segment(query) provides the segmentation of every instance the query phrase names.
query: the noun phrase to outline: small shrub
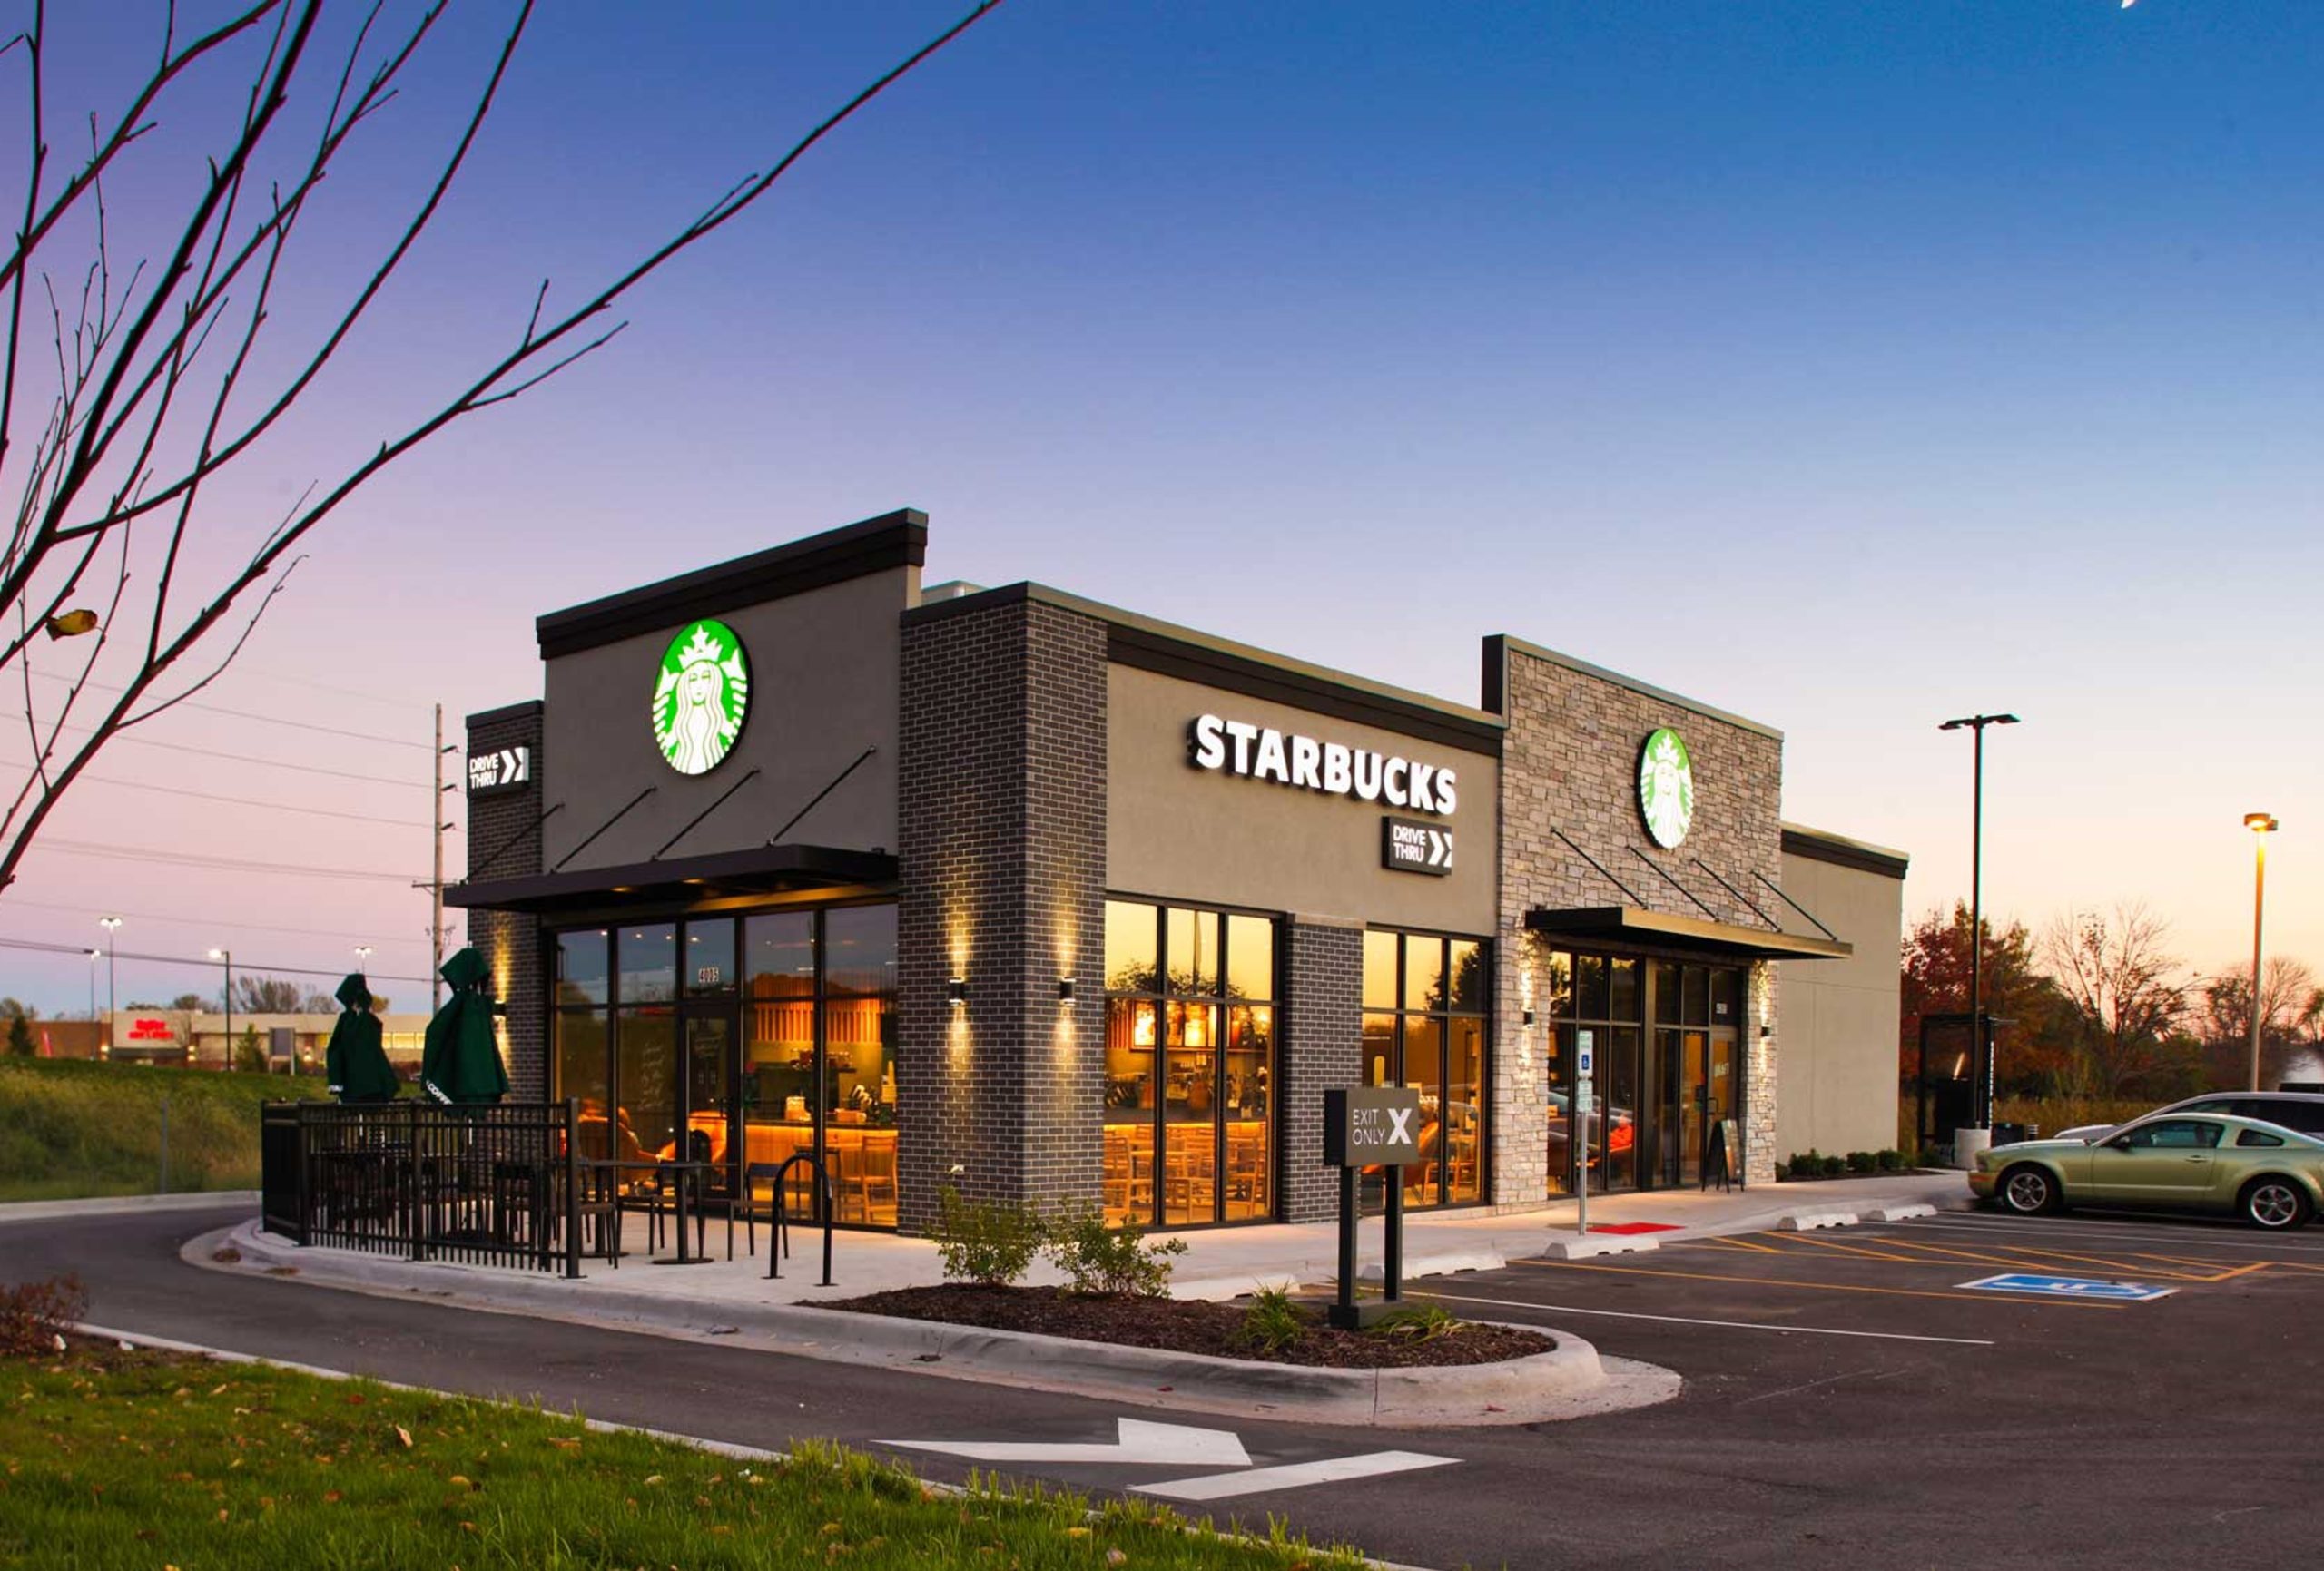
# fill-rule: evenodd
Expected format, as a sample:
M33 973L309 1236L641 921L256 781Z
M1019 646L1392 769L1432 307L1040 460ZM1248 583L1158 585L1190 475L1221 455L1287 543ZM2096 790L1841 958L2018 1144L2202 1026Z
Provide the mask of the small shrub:
M1118 1231L1108 1228L1102 1211L1087 1204L1061 1211L1047 1229L1044 1247L1049 1260L1067 1274L1071 1291L1086 1294L1160 1297L1167 1294L1174 1257L1187 1252L1186 1242L1177 1238L1148 1245L1140 1228L1128 1224Z
M1846 1161L1839 1155L1828 1155L1821 1158L1821 1173L1825 1178L1835 1178L1843 1176L1846 1171Z
M944 1276L949 1281L966 1281L986 1286L1009 1286L1022 1277L1045 1241L1045 1230L1039 1215L1028 1207L1002 1202L965 1200L949 1184L940 1193L940 1216L931 1236L938 1246Z
M1795 1154L1787 1165L1791 1175L1797 1179L1812 1179L1821 1176L1823 1160L1812 1147L1803 1153Z
M1376 1334L1423 1343L1434 1341L1457 1330L1461 1322L1440 1304L1422 1304L1399 1311L1382 1319L1373 1329Z
M32 1357L54 1355L63 1331L86 1313L88 1299L85 1290L76 1275L68 1274L0 1289L0 1356Z
M1876 1159L1878 1171L1883 1173L1896 1173L1905 1171L1906 1164L1905 1159L1901 1152L1894 1149L1885 1149L1876 1154Z
M1789 1165L1787 1162L1779 1161L1776 1164L1774 1172L1776 1180L1780 1183L1787 1180L1791 1177Z
M1847 1154L1845 1159L1846 1169L1851 1173L1863 1174L1873 1173L1876 1166L1876 1159L1870 1152L1856 1151Z
M1308 1320L1293 1302L1287 1289L1262 1287L1256 1291L1234 1336L1241 1346L1270 1354L1280 1354L1296 1344L1306 1329Z

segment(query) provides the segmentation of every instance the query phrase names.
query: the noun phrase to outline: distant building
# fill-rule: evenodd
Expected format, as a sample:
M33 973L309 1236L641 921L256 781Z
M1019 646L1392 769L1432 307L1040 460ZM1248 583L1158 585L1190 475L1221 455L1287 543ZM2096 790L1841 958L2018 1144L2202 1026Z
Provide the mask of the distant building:
M112 1020L112 1060L217 1069L231 1067L234 1045L251 1031L274 1068L294 1060L299 1073L319 1073L339 1013L234 1013L231 1018L222 1013L157 1009L116 1011ZM387 1056L399 1073L409 1078L417 1074L428 1015L422 1013L390 1013L379 1016ZM109 1056L96 1053L75 1053L72 1056Z

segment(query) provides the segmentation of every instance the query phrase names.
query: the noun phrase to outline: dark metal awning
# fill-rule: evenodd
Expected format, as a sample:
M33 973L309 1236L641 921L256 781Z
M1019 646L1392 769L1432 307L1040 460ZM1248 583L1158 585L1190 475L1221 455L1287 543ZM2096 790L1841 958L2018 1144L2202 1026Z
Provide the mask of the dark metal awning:
M446 886L445 902L459 908L546 913L618 904L667 904L830 887L886 883L897 878L897 859L890 854L811 845L784 844L625 865L580 869Z
M1607 942L1699 954L1706 957L1735 960L1842 958L1852 956L1854 947L1845 942L1671 914L1634 907L1603 907L1563 909L1533 908L1527 913L1524 925L1529 931L1577 943Z

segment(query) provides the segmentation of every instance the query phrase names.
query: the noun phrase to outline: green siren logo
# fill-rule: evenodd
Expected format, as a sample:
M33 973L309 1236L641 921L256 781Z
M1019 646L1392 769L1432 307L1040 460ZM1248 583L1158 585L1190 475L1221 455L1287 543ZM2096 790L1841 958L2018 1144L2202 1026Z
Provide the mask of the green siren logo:
M1638 786L1640 811L1652 840L1665 849L1679 846L1689 830L1694 810L1694 789L1689 754L1684 741L1675 731L1664 727L1650 733L1641 750Z
M728 756L743 723L749 702L748 664L737 634L723 622L707 618L692 623L675 637L665 652L653 702L652 721L655 740L665 761L677 771L693 777L708 772Z

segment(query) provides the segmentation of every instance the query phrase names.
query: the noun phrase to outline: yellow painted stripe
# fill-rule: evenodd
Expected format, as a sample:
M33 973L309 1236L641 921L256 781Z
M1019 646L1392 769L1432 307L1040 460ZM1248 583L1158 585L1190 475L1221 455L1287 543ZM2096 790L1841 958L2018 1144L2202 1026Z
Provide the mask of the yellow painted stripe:
M1744 1239L1732 1237L1718 1237L1696 1240L1691 1242L1706 1244L1713 1244L1738 1250L1767 1254L1779 1254L1784 1252L1766 1244L1755 1243Z
M1525 1260L1512 1263L1551 1269L1574 1270L1766 1286L1791 1287L1812 1291L1947 1299L1988 1302L2003 1300L2018 1303L2095 1310L2117 1310L2127 1305L2039 1296L2012 1296L2007 1289L1972 1292L1953 1292L1837 1283L1826 1283L1602 1265L1586 1262Z
M1911 1256L1874 1250L1860 1244L1823 1238L1808 1234L1780 1234L1765 1231L1758 1236L1779 1239L1787 1245L1797 1244L1809 1245L1868 1259L1907 1263L1927 1263Z
M1945 1258L1924 1260L1921 1263L1945 1265L1962 1262L2023 1270L2027 1262L1997 1255L1931 1243L1921 1240L1898 1238L1887 1241L1898 1246L1923 1251Z

